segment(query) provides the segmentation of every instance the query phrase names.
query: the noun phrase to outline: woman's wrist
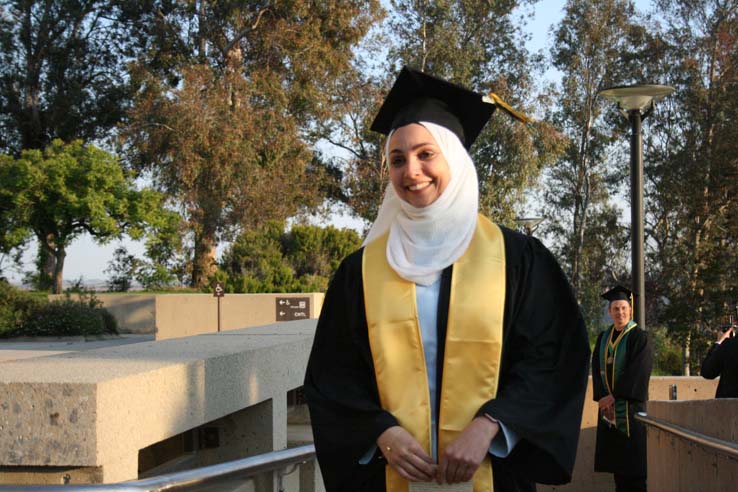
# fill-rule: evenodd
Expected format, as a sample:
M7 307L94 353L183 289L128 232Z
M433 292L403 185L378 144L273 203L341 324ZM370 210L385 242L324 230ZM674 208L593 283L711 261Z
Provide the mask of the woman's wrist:
M490 441L496 436L500 428L499 421L490 415L485 413L475 419L479 421L481 426L487 431Z

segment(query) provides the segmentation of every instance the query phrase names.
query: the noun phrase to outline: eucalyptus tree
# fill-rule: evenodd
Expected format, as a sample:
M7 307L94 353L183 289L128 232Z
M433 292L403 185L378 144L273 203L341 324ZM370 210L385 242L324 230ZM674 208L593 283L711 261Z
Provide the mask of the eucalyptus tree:
M53 139L94 141L105 137L121 119L131 95L127 87L126 64L138 49L132 30L142 11L135 7L136 2L109 0L95 0L80 2L57 0L38 1L2 0L0 4L0 152L19 155L22 149L44 149Z
M341 203L347 206L352 216L363 219L367 225L374 220L382 200L382 193L388 182L387 168L382 159L382 137L369 128L386 92L382 82L384 75L382 70L373 65L375 53L381 53L379 41L383 35L376 33L365 41L352 63L353 69L343 73L336 80L337 89L333 102L341 108L338 112L344 117L323 120L316 128L315 134L328 144L328 148L321 157L328 179L325 184L327 198L332 204Z
M599 91L611 85L627 83L634 74L629 65L631 54L638 49L643 29L634 23L635 10L631 0L568 0L563 19L555 29L555 42L551 50L552 63L562 74L556 107L549 116L566 139L565 151L546 175L547 228L559 241L556 248L571 279L574 288L592 326L603 317L598 293L622 276L624 268L624 250L628 242L627 230L619 221L620 208L616 185L628 174L628 158L613 145L613 129L617 124L607 118L615 112L610 110L609 103L598 96Z
M341 75L351 70L352 48L365 34L381 11L377 1L337 2L328 1L302 2L272 1L229 2L183 1L161 3L161 13L147 18L151 37L146 55L140 59L134 77L141 87L125 131L129 161L136 169L150 173L156 185L180 202L190 223L194 244L192 286L201 287L215 268L215 247L223 239L268 220L283 220L305 207L320 203L321 164L311 146L318 139L316 129L323 120L341 118L341 108L333 102Z
M38 1L0 0L0 152L17 156L25 149L44 149L54 138L69 142L78 139L88 142L107 140L121 120L131 96L126 74L126 64L138 52L139 46L134 31L143 10L130 0L94 0L79 2L56 0ZM46 256L42 247L39 276L51 278L56 267L53 256ZM6 234L4 226L0 234Z
M684 351L684 375L690 374L690 363L699 361L700 353L692 354L694 343L699 348L714 336L713 329L726 320L738 300L738 286L736 282L738 233L738 141L735 137L738 117L738 0L658 0L656 4L663 26L651 42L651 52L656 54L651 65L652 77L665 80L678 90L661 106L666 110L656 113L649 129L653 134L649 148L651 165L645 170L651 175L647 233L653 246L651 254L652 263L658 266L656 284L664 301L657 313L659 321L669 328L670 335L682 344Z

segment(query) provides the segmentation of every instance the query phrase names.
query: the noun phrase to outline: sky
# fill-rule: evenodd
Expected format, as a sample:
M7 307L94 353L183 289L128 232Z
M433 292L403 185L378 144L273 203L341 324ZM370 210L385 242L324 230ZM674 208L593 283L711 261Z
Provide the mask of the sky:
M82 278L84 282L94 284L103 283L108 276L104 271L112 259L115 249L121 245L125 246L129 252L140 258L144 258L144 246L142 242L135 242L128 239L112 241L105 245L99 245L94 242L89 235L85 234L76 239L68 249L64 269L64 278L66 283ZM551 39L550 29L562 19L566 0L542 0L534 6L533 17L529 19L526 29L531 33L532 37L527 46L530 51L537 51L545 49ZM24 255L23 264L19 271L11 269L9 264L2 265L9 268L5 272L6 276L14 283L19 283L23 276L23 271L34 270L33 262L36 254L36 243L30 243ZM363 226L363 222L344 216L337 215L332 222L336 227L350 227L359 229ZM649 10L652 0L636 0L636 6L642 11ZM553 68L545 73L546 78L555 80L557 76L557 71Z

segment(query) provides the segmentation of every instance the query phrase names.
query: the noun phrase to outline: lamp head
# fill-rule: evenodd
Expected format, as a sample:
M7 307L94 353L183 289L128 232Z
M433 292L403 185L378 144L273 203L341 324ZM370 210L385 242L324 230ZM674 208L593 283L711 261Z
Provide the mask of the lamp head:
M646 84L648 85L616 86L599 91L598 95L616 103L619 109L626 113L636 110L642 112L650 107L655 102L674 92L674 87L663 85Z
M518 225L522 227L530 234L534 232L537 227L544 219L539 217L519 217L514 220Z

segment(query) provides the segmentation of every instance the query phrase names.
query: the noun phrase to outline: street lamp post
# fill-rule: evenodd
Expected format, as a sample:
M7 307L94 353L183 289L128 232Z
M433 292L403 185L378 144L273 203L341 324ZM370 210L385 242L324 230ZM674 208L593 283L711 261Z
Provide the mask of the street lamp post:
M644 232L643 197L643 162L641 125L644 118L648 116L653 109L655 102L672 93L674 88L662 85L636 85L613 87L600 91L599 95L617 104L619 110L629 120L631 127L630 173L631 177L631 218L632 290L634 294L634 300L635 320L639 327L646 330L645 315Z

